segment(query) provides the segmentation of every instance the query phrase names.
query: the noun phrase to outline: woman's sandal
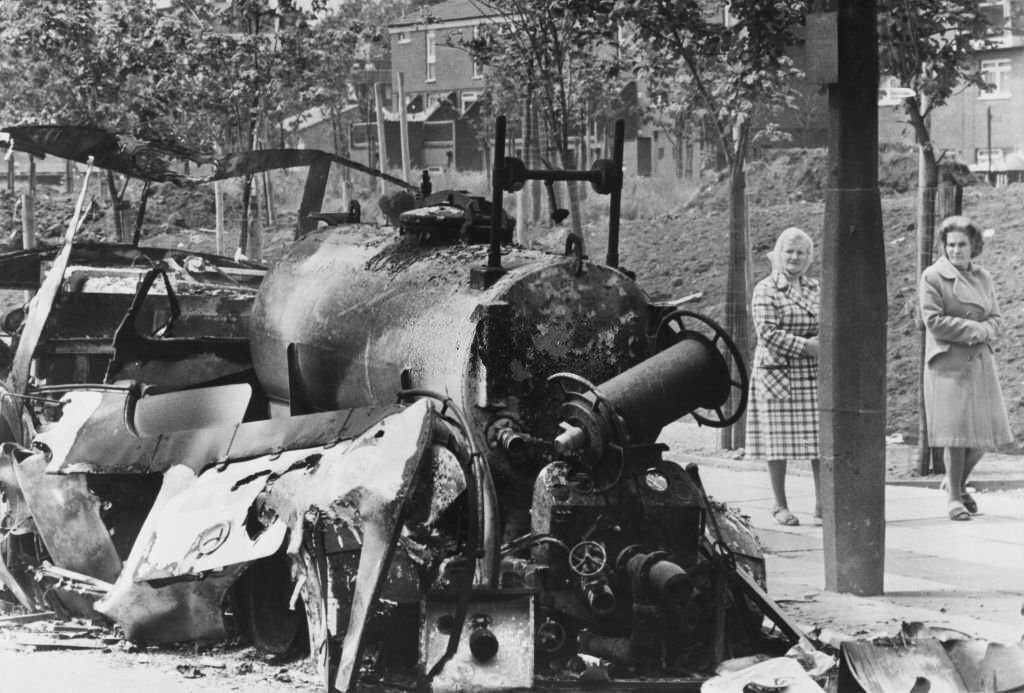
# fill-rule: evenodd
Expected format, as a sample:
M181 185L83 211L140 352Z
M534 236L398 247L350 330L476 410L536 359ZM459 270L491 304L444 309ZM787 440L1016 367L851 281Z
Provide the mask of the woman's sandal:
M957 521L965 521L971 519L971 515L963 503L956 501L950 501L948 505L948 515L950 520Z
M975 515L979 513L978 504L971 494L965 492L961 496L961 502L963 506L971 515Z
M799 519L788 510L788 508L782 507L777 507L772 510L772 516L778 524L786 526L796 526L800 524Z

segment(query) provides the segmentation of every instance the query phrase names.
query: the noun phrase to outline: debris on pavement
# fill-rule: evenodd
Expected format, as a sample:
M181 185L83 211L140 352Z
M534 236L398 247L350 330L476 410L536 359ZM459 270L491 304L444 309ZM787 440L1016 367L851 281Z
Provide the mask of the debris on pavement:
M868 639L846 639L840 645L839 691L949 691L958 692L980 691L1003 693L1020 690L1024 683L1024 647L1021 642L1010 644L997 643L971 637L956 631L939 628L933 629L919 622L903 623L899 632L892 636L880 636Z

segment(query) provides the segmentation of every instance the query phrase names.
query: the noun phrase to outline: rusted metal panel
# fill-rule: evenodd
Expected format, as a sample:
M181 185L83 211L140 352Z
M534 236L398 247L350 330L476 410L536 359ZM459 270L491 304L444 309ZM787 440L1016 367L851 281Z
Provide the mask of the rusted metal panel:
M225 459L242 459L271 450L277 451L335 444L361 434L380 420L402 411L401 407L395 404L385 406L369 407L315 413L281 419L247 422L240 425L226 453Z
M131 641L162 643L189 640L219 639L226 635L221 606L228 588L245 569L244 563L198 581L179 582L158 586L136 581L134 577L150 543L156 535L154 529L160 522L162 513L171 500L194 485L196 477L194 472L186 467L177 466L167 471L160 492L138 535L136 542L110 592L95 603L95 610L119 623Z
M282 473L295 463L318 453L308 450L261 457L220 468L207 469L188 487L176 487L172 497L158 498L160 512L137 539L145 547L136 558L135 581L149 581L201 574L229 566L253 561L272 554L281 547L287 528L282 522L273 522L267 527L247 522L249 507L270 479Z
M164 433L193 430L235 423L241 421L249 405L253 387L247 383L230 384L159 393L130 400L133 404L132 411L125 415L131 419L127 422L138 437L147 437Z
M494 599L474 599L469 606L469 622L460 635L459 648L456 654L431 682L431 691L436 693L472 690L531 689L534 684L534 648L535 632L533 595L510 593ZM441 601L428 598L425 602L421 629L420 666L427 671L442 657L448 645L449 635L445 625L453 622L456 605L451 600ZM492 659L481 661L474 656L470 641L481 628L486 628L500 645Z
M172 260L180 267L188 270L188 275L181 275L181 283L192 282L211 288L221 287L237 291L245 289L255 290L266 271L266 267L258 263L174 248L162 248L105 243L79 242L71 250L64 288L69 290L77 288L93 293L103 278L121 272L138 277L157 263ZM58 246L47 246L0 253L0 288L36 290L59 250ZM134 289L123 288L123 292L134 293ZM80 273L82 280L76 278Z
M919 690L946 691L950 693L967 693L968 689L939 640L932 638L916 640L912 643L891 642L879 644L864 640L855 640L842 643L841 648L843 663L863 691L915 691ZM925 684L923 688L917 684L922 678Z
M130 635L170 642L167 632L192 638L220 629L219 602L213 602L223 583L215 579L153 587L153 581L223 569L236 577L247 563L276 551L289 528L293 539L290 551L297 554L307 511L313 507L352 527L363 544L348 642L353 663L358 660L362 629L387 573L404 510L433 431L431 405L424 401L376 422L367 432L349 443L264 457L197 474L181 464L166 471L164 484L112 591L96 605L97 610L116 620Z
M126 403L130 396L127 385L122 389L94 390L76 390L67 394L62 419L46 431L40 439L51 451L52 460L46 470L53 475L80 472L106 474L132 472L162 472L177 464L184 464L197 472L210 464L224 464L275 452L334 444L362 433L377 420L399 411L399 406L316 413L302 416L231 424L241 416L242 408L236 407L231 411L210 412L209 427L142 437L133 434L125 424ZM202 389L188 391L201 399Z
M121 562L99 513L99 500L90 493L83 474L53 475L44 473L47 463L44 453L37 453L15 465L17 481L33 517L36 528L55 564L110 582L114 581L121 570Z
M39 436L51 452L51 461L47 469L50 474L68 474L74 472L119 471L157 471L148 468L147 463L153 456L158 442L156 438L144 439L133 436L124 424L125 403L128 396L127 389L98 391L78 390L67 395L61 420Z

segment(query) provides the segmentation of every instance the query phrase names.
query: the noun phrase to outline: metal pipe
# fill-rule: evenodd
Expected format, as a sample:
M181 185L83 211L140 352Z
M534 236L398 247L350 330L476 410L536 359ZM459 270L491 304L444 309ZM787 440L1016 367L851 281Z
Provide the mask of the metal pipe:
M490 244L487 268L501 268L500 242L501 234L501 223L503 204L504 168L505 153L506 121L505 116L500 116L496 119L492 178L492 210Z
M607 616L613 613L617 605L617 599L615 593L609 585L603 580L595 580L583 584L583 590L588 604L593 611L602 616Z
M554 182L561 181L578 181L591 182L599 180L601 176L598 171L590 170L559 170L537 169L525 169L525 175L526 179L531 180L550 181Z
M612 187L609 214L609 232L606 259L606 264L610 267L617 267L619 260L618 248L619 240L619 226L621 207L622 175L623 165L624 134L624 120L616 120L613 147L613 161L615 172L615 181Z

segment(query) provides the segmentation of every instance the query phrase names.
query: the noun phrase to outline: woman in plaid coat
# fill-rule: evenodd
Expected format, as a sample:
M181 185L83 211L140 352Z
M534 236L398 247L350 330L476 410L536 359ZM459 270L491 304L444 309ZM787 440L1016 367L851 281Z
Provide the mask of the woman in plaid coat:
M810 460L814 474L815 488L819 488L818 345L820 287L818 280L805 276L813 257L813 242L806 232L791 226L779 235L771 256L773 268L771 274L754 287L752 302L752 313L757 339L750 381L750 393L747 417L747 458L766 461L775 503L772 513L775 520L782 525L798 525L800 520L789 510L785 489L787 460ZM816 502L814 517L820 520L820 505Z

